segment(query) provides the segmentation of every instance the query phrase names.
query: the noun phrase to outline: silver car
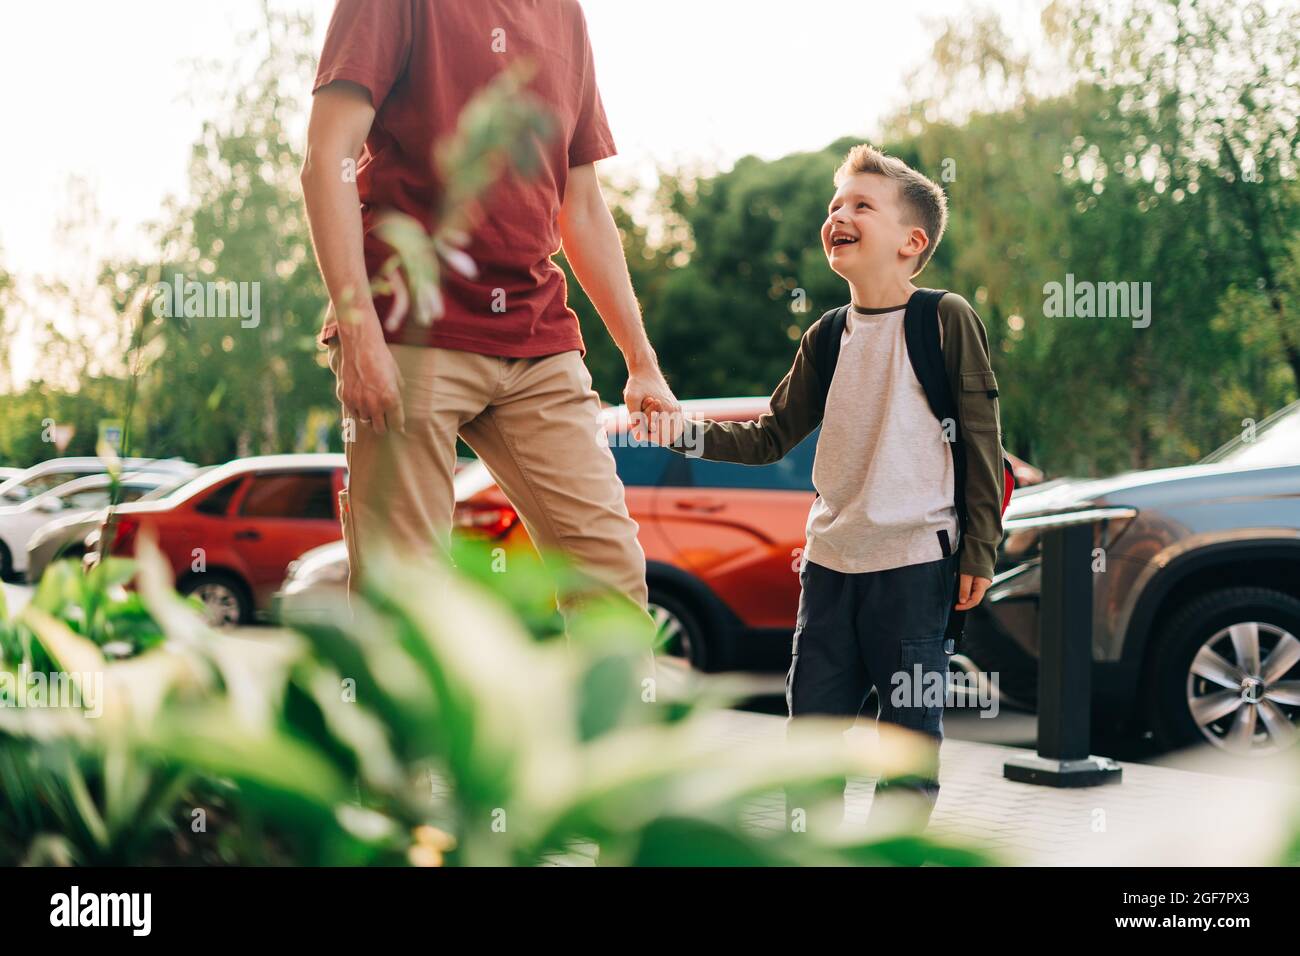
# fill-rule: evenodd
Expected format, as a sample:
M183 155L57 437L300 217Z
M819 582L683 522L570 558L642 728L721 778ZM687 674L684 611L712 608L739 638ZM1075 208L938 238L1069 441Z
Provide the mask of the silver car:
M98 529L106 514L103 509L83 510L53 519L31 535L26 548L26 580L31 583L37 583L50 563L61 558L79 559L85 552L87 536ZM119 503L156 500L169 494L211 468L202 468L185 475L160 472L144 472L123 476L120 481ZM76 480L86 489L102 492L103 500L97 504L108 503L110 487L108 475L95 475Z
M1103 480L1057 481L1011 501L998 573L981 607L970 615L963 651L979 669L997 674L1004 697L1034 705L1038 651L1039 543L1043 520L1102 507L1114 517L1096 525L1093 570L1093 711L1095 728L1148 737L1164 750L1204 742L1243 755L1265 755L1296 744L1300 714L1300 405L1297 401L1196 465L1126 474Z

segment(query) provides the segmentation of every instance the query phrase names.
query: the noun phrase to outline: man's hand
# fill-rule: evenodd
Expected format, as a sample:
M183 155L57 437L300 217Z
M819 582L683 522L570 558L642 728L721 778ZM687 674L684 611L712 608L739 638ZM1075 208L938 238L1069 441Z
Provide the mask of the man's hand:
M376 318L373 335L357 337L343 348L340 358L339 371L338 397L348 415L382 435L389 429L404 432L404 411L401 399L402 380L397 364L379 332Z
M979 604L991 583L991 579L960 573L959 578L959 589L958 602L954 608L959 611L965 611L975 607Z
M633 437L639 441L649 440L659 444L669 444L676 440L681 430L681 407L657 366L653 370L630 372L624 391L624 400L629 413Z

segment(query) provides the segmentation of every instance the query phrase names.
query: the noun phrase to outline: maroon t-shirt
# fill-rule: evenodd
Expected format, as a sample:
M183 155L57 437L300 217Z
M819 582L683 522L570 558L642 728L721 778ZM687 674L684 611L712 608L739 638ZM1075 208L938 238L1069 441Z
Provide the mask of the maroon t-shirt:
M576 0L338 0L328 29L313 92L336 80L350 81L368 89L377 113L356 171L363 216L366 269L373 278L393 250L371 231L383 210L396 209L429 224L442 186L432 166L432 146L450 135L466 102L514 60L527 57L536 67L528 88L553 112L557 130L542 146L541 174L527 180L509 172L485 195L467 250L479 269L477 279L466 279L451 269L441 269L445 316L426 327L409 314L396 332L383 331L389 342L426 345L506 357L533 357L584 348L575 313L567 305L564 273L550 258L560 247L558 219L569 170L615 154L598 89L584 15ZM380 318L388 315L391 297L374 297ZM323 343L337 333L333 321L320 332Z

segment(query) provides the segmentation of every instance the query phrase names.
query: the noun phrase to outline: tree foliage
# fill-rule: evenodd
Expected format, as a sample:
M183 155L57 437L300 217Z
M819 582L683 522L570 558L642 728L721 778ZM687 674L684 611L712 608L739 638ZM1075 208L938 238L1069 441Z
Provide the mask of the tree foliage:
M1300 185L1300 11L1265 0L1052 0L1044 10L1042 47L1025 50L992 13L940 25L932 58L907 81L915 100L883 123L878 142L945 186L951 205L950 229L919 283L958 291L973 303L987 324L1000 384L1006 446L1054 473L1095 473L1191 461L1296 396L1300 372ZM190 199L163 208L156 262L108 263L102 275L124 325L145 317L137 360L142 371L133 425L137 452L212 462L240 454L296 450L336 441L332 384L314 340L326 298L312 257L297 179L301 150L290 130L303 110L284 80L311 74L307 21L268 12L266 26L246 47L260 62L193 147ZM662 171L656 189L606 185L648 331L671 382L682 397L769 393L789 366L798 337L823 311L847 300L847 288L825 263L818 237L838 161L857 138L846 137L820 150L766 160L746 156L724 172ZM74 444L93 440L95 418L121 416L127 386L88 370L78 394L43 382L12 399L0 428L0 458L17 463L44 456L35 425L51 416L81 422ZM253 329L231 319L158 320L147 308L151 283L179 272L188 278L260 283L262 321ZM1142 329L1127 318L1049 317L1044 288L1069 276L1087 283L1150 283L1150 325ZM620 356L561 255L596 388L607 401L620 402L626 373ZM0 272L0 336L13 335L4 318L6 277Z

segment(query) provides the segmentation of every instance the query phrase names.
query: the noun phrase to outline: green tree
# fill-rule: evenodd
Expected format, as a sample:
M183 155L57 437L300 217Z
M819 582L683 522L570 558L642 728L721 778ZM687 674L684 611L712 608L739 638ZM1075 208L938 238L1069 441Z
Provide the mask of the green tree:
M135 322L143 309L140 388L133 445L206 463L254 453L272 453L312 448L316 438L303 430L311 409L333 406L331 386L314 340L326 299L314 261L297 179L302 154L287 127L303 109L284 79L311 73L310 20L306 17L267 11L264 28L248 38L247 47L262 56L248 83L235 87L223 120L206 123L192 151L189 201L169 203L158 231L160 254L156 263L129 262L106 265L103 279L124 322ZM183 281L248 283L257 285L260 314L255 321L240 316L184 319L159 315L154 282L172 283L178 274Z

